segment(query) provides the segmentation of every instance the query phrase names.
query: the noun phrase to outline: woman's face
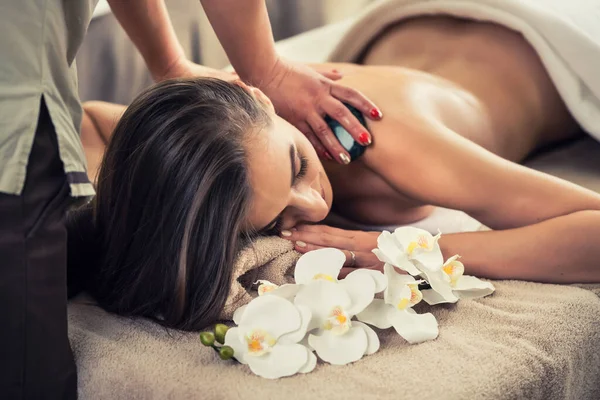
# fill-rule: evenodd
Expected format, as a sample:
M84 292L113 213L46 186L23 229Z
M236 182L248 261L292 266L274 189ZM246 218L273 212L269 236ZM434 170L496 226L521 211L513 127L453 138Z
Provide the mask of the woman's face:
M272 125L253 137L247 145L250 180L253 190L253 197L247 223L253 229L261 232L276 233L281 230L289 229L302 222L315 223L324 219L329 212L332 202L332 188L324 169L313 147L303 134L293 126L276 115L270 102L263 93L252 87L255 98L267 107L272 118Z

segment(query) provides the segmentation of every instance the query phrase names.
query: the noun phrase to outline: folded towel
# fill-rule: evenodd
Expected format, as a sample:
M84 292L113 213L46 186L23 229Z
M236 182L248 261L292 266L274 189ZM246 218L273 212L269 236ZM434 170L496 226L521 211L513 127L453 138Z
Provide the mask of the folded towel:
M241 251L234 265L230 294L221 315L221 319L230 320L235 310L251 301L257 294L254 283L259 280L267 280L278 285L293 282L293 268L300 255L295 249L291 241L275 237L264 237L256 240Z

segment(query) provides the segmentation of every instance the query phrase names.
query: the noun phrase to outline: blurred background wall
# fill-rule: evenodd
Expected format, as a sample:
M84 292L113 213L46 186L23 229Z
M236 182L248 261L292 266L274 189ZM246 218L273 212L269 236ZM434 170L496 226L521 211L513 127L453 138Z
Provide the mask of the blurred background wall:
M112 14L105 0L100 0L86 38L77 57L81 101L100 100L128 104L136 94L152 83L143 60ZM275 39L280 40L323 25L336 22L352 15L374 0L266 0ZM195 62L215 68L222 68L228 64L227 58L218 41L202 9L199 0L165 0L170 15L178 37L188 57Z

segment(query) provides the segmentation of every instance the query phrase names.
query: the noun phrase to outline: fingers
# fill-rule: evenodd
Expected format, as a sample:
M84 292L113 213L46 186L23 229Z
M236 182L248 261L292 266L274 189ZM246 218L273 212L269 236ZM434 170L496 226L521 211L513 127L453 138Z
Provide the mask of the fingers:
M339 122L346 131L352 136L355 141L364 146L368 146L372 141L371 135L367 130L344 104L338 100L332 97L329 97L323 101L321 107L327 115Z
M354 237L336 235L323 230L317 231L301 231L297 230L295 231L282 231L282 237L295 242L297 247L305 248L311 245L315 245L319 247L329 247L355 250Z
M319 141L327 152L336 160L341 163L346 164L350 163L350 157L347 151L342 146L339 141L335 136L329 126L325 121L323 117L316 113L308 115L307 122L318 141ZM350 111L342 105L347 112L351 115Z
M353 268L359 268L372 266L381 262L371 253L359 251L354 251L338 249L343 252L346 258L344 265L344 267ZM295 244L295 250L303 254L312 251L320 249L334 247L332 246L322 246L304 242L298 240ZM351 254L354 253L354 256Z
M359 91L336 83L332 83L330 91L331 95L341 101L349 104L356 108L364 115L373 120L380 120L383 116L381 110L370 100ZM347 129L349 128L342 124L342 125Z
M329 234L347 237L349 238L353 238L357 235L357 231L342 229L333 227L326 225L302 224L304 225L298 225L294 228L296 232L325 232Z
M309 125L304 123L299 123L298 126L299 130L305 135L310 142L314 148L320 159L325 159L331 161L334 159L321 143L315 135Z

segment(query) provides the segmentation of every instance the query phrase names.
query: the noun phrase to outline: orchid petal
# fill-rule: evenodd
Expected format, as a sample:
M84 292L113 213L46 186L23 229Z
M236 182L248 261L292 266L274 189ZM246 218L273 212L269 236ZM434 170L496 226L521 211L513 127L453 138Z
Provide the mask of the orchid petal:
M351 306L346 309L347 314L351 317L362 311L371 303L374 298L376 283L370 276L366 276L359 269L352 272L344 279L339 282L347 291L351 299Z
M343 335L334 335L326 330L321 336L309 335L309 343L315 350L317 354L321 359L334 365L344 365L359 360L366 352L368 345L368 339L365 330L359 327L353 327Z
M248 364L253 373L262 377L270 379L276 379L281 377L294 375L300 371L308 363L308 353L306 348L298 344L293 344L289 345L278 345L272 348L270 352L260 357L247 357Z
M462 262L458 261L459 255L455 255L449 259L443 264L442 269L449 277L451 286L454 287L456 286L456 282L463 276L464 272L464 266Z
M303 286L295 297L294 302L297 305L302 305L308 307L312 313L312 318L307 330L310 331L315 328L322 327L334 307L341 307L346 310L351 304L351 299L349 295L342 285L324 280L317 280Z
M340 250L332 248L324 248L308 252L301 256L296 265L294 273L294 280L296 284L306 284L312 281L315 276L320 275L326 277L330 277L333 281L337 281L337 278L346 260L345 254Z
M277 296L261 296L252 300L247 306L240 320L240 341L250 332L256 329L264 330L276 340L282 335L299 329L302 322L300 311L289 301Z
M314 353L307 348L306 349L306 350L308 354L308 359L304 366L297 372L304 373L308 373L312 371L313 371L316 366L317 362L317 358Z
M373 250L373 253L382 261L393 265L405 270L413 275L417 275L420 273L408 259L407 255L401 246L391 233L384 230L378 238L378 249Z
M461 299L470 299L483 297L492 294L495 290L495 286L490 282L484 281L472 276L464 275L459 278L454 289L456 295Z
M423 297L423 301L430 305L435 305L439 304L448 303L448 302L444 297L434 290L432 289L427 289L421 291Z
M301 288L301 285L293 284L284 284L272 291L267 293L268 294L275 295L286 299L293 302L293 299Z
M247 307L247 304L241 306L234 311L233 316L233 322L237 325L239 325L242 317Z
M418 276L422 273L421 272L415 264L415 263L408 259L409 258L404 257L404 258L400 260L395 264L394 265L404 271L413 276Z
M442 270L434 271L429 271L425 270L424 272L425 278L434 291L442 297L443 301L439 301L434 304L443 303L454 303L458 301L458 297L454 294L451 285L450 287L449 277ZM431 296L426 296L423 291L423 298L427 303L431 305L428 300L431 299Z
M415 313L407 310L401 311L396 311L391 319L392 325L399 335L412 344L419 343L437 338L439 334L439 329L437 321L432 313L420 314Z
M230 346L234 351L234 358L242 364L247 364L246 357L245 357L247 350L246 344L240 341L239 334L239 328L233 327L228 329L225 336L225 345Z
M411 292L407 285L407 284L416 282L415 278L410 275L398 273L392 265L386 264L384 267L384 273L388 280L388 285L384 292L384 299L386 303L396 306L401 298L408 296L409 300Z
M432 250L415 253L415 255L412 259L417 262L418 262L417 267L421 267L420 270L436 271L442 268L444 261L442 253L439 244L436 242L434 245Z
M375 331L367 325L363 323L356 321L352 321L352 326L362 328L365 332L367 336L368 342L367 348L364 355L369 355L373 354L379 350L380 346L380 341Z
M271 292L279 287L278 285L274 284L267 280L259 280L254 284L258 283L259 285L257 291L259 296L261 296L267 294Z
M281 336L278 341L279 344L292 344L300 342L306 335L307 329L310 322L312 318L312 314L309 308L305 306L300 305L296 305L301 315L302 321L301 325L299 329Z
M375 288L374 290L376 294L384 290L387 286L388 279L382 272L374 270L366 269L357 269L354 271L345 278L346 280L351 275L369 275L371 279L375 282ZM362 278L366 280L366 277Z
M358 319L363 322L374 326L380 329L386 329L392 327L391 318L392 314L397 310L393 306L386 304L383 300L379 299L374 299L373 301L367 308L357 315Z
M434 237L427 231L422 229L410 226L404 226L395 229L392 235L396 241L400 244L405 252L408 252L408 247L409 243L414 242L418 242L418 238L421 236L425 236L429 240Z

